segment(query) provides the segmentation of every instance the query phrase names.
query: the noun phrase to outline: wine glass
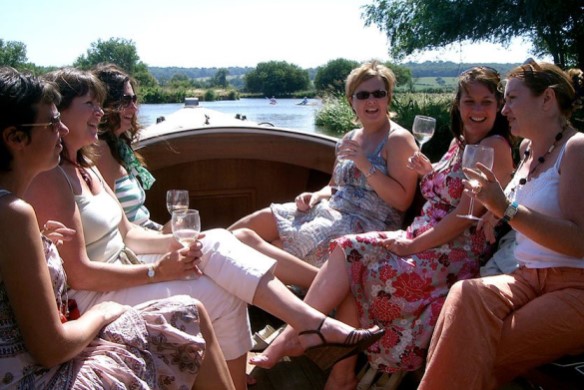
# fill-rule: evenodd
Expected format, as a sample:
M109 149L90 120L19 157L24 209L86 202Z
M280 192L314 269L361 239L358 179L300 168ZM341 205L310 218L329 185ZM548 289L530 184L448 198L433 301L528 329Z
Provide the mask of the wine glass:
M412 132L415 138L418 142L420 146L421 151L423 144L430 140L433 136L436 125L436 119L432 117L420 115L416 115L414 121L413 125Z
M463 153L462 164L464 168L476 169L476 164L479 162L486 166L487 168L492 169L494 157L494 149L491 147L479 145L466 145ZM469 213L466 215L458 215L458 217L469 219L477 221L481 219L473 215L474 197L470 197ZM474 187L480 184L476 180L470 180L470 184ZM469 180L470 178L466 175Z
M335 154L337 161L341 162L344 158L345 157L341 156L343 143L343 139L338 139L340 140L337 140L335 148Z
M201 229L201 224L199 211L194 209L187 209L185 210L176 210L172 212L171 225L173 236L178 241L185 247L190 247L196 240Z
M172 215L174 211L180 210L184 210L188 209L189 203L189 194L187 190L180 190L172 189L167 191L166 196L166 204L168 212Z

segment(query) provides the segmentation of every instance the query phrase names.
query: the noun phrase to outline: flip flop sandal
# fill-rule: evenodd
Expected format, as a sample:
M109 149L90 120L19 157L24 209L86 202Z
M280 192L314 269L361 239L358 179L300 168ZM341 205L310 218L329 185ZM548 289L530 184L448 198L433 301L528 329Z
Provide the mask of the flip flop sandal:
M275 329L270 325L266 325L263 329L253 334L253 344L251 352L261 352L266 349L277 336L282 332L286 325L283 325L277 329Z

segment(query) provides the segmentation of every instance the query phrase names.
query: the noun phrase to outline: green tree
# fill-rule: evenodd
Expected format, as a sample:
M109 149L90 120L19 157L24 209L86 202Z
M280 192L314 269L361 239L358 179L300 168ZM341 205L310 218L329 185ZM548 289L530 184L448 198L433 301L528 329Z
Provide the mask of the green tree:
M455 42L468 40L472 42L487 41L508 44L513 37L529 37L534 45L535 54L550 54L556 64L564 68L570 66L584 67L584 7L581 0L483 0L372 0L372 4L364 6L364 16L366 25L374 24L387 34L391 47L391 53L398 59L417 50L436 49Z
M407 86L407 89L410 90L413 88L412 71L408 67L388 62L385 65L390 68L393 72L396 78L396 86Z
M267 96L281 96L290 94L294 92L308 89L310 83L308 71L302 69L296 65L290 64L284 61L269 61L271 62L259 63L256 68L245 75L245 89L250 92L260 92Z
M328 61L324 66L318 67L314 80L314 85L317 91L322 92L331 92L344 94L346 78L352 70L360 64L356 61L340 58Z
M135 44L132 40L121 38L111 38L106 41L100 39L96 42L91 43L90 47L87 51L86 55L79 56L73 65L82 69L90 69L100 63L112 63L118 66L127 72L135 78L141 86L148 87L152 87L158 84L156 80L150 73L146 65L139 58Z
M26 46L24 43L16 41L5 41L0 38L0 66L9 66L18 69L22 68L27 64Z
M229 84L227 77L229 75L229 71L225 68L219 68L213 77L212 82L211 80L212 86L223 88L227 88Z

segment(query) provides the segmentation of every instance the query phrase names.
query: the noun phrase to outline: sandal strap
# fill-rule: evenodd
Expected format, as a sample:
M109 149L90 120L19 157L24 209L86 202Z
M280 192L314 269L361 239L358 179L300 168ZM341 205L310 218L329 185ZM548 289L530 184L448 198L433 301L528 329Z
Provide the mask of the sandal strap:
M363 339L364 339L371 336L373 334L368 330L364 330L362 329L358 330L356 329L351 331L345 340L344 344L347 345L352 345L357 343Z
M320 331L327 317L324 317L320 324L319 325L316 330L306 330L298 333L298 336L307 335L311 335L315 334L315 335L319 336L323 344L327 343L326 339L325 339L323 334ZM350 336L351 335L347 336L350 337Z

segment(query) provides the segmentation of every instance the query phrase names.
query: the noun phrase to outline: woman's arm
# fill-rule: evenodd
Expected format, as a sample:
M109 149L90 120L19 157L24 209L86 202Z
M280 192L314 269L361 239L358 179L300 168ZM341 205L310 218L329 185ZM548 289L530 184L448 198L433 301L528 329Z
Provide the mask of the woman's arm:
M104 189L115 201L119 206L122 214L122 218L118 226L127 247L128 247L138 254L161 254L182 248L181 244L170 234L162 234L158 231L144 228L129 221L126 216L121 205L110 186L104 185Z
M474 222L458 217L459 214L467 214L470 206L470 199L467 195L463 194L458 206L442 219L438 224L411 240L396 240L390 239L390 244L393 243L390 249L400 255L406 255L419 252L442 245L454 239L458 236ZM495 152L494 165L493 171L500 182L506 185L510 179L513 171L513 165L510 145L501 137L490 137L483 140L480 144L493 147ZM485 211L485 207L476 207L481 205L475 201L475 215L480 215Z
M104 306L91 310L77 321L61 324L60 318L44 254L44 250L33 209L23 201L15 200L7 207L2 208L3 217L0 221L0 274L5 285L9 301L28 350L37 362L46 367L51 367L69 360L81 352L95 337L101 328L119 316L126 308L122 306Z
M415 195L418 181L418 176L416 172L408 168L408 159L419 150L412 135L405 129L398 128L389 134L388 140L382 152L387 163L388 176L384 175L380 172L375 172L367 178L369 184L379 196L382 199L389 205L401 211L406 211L410 206ZM364 172L368 172L371 166L369 161L366 167L358 167Z
M545 215L530 209L520 204L516 215L511 219L510 224L513 229L521 233L538 244L565 255L584 259L584 207L582 207L582 194L584 194L584 178L582 174L582 166L584 166L584 135L576 133L567 143L565 151L560 167L559 202L563 216L559 218ZM492 183L484 195L482 191L478 195L478 199L484 202L489 209L498 217L502 217L508 205L508 202L501 190L494 188L496 183ZM486 176L490 174L485 171Z
M71 240L63 243L59 249L68 277L68 282L72 288L80 290L101 291L110 291L150 283L183 278L192 274L192 269L189 273L186 266L177 260L181 258L176 252L168 253L157 263L153 265L156 271L155 281L148 278L148 265L132 265L110 264L91 261L87 255L82 223L80 213L68 183L58 167L36 177L26 194L26 200L30 202L34 208L39 221L58 220L68 227L74 229L75 233Z

